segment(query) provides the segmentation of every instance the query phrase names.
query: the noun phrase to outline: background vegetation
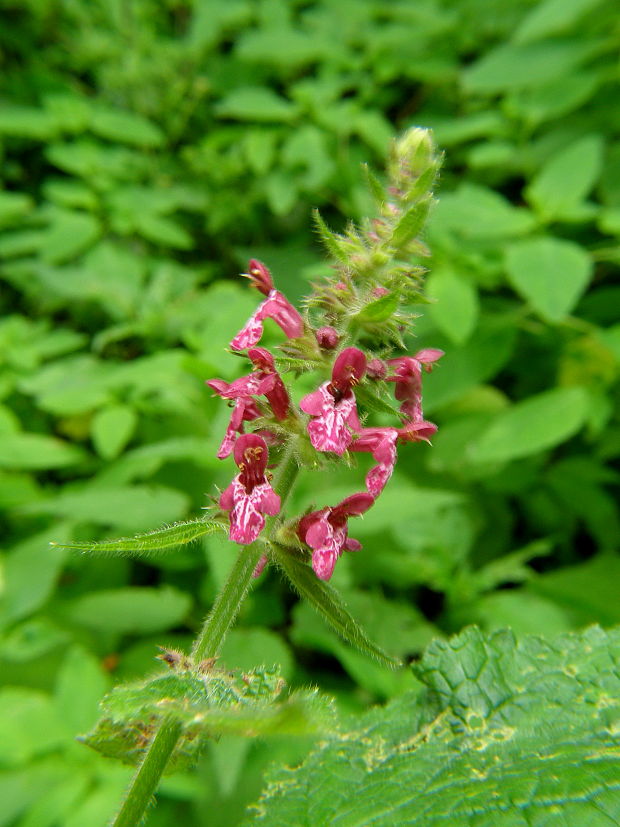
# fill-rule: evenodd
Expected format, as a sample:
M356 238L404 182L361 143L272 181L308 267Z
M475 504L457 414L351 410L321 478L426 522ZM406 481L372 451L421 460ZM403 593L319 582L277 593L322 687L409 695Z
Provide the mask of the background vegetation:
M0 0L0 177L0 501L3 506L0 608L0 825L98 827L106 823L130 772L73 742L96 718L98 701L108 685L152 670L156 644L182 646L191 639L233 560L226 543L213 538L151 565L49 551L47 542L124 535L196 514L215 485L227 485L233 468L215 457L228 411L204 388L204 378L238 376L238 361L224 350L257 301L237 277L250 255L267 261L281 290L297 300L309 280L327 272L309 218L314 205L336 229L368 209L359 164L381 168L391 136L413 124L432 127L446 154L440 194L428 234L430 278L411 349L441 346L447 355L426 382L425 412L441 426L433 445L406 450L383 497L355 528L365 550L340 562L333 580L376 640L402 657L417 657L427 642L471 624L551 635L597 622L607 627L620 621L618 471L613 467L620 453L617 400L620 357L620 109L617 105L620 23L611 5L598 0L404 0L385 3L368 0L131 0ZM272 572L264 576L225 647L224 661L244 668L278 661L291 685L316 684L333 694L344 712L392 698L416 682L408 670L392 673L346 648ZM245 804L257 799L268 760L296 761L308 744L223 740L206 754L197 773L170 777L150 823L238 824ZM338 501L363 474L360 469L301 485L299 495L306 503L318 484L324 502Z

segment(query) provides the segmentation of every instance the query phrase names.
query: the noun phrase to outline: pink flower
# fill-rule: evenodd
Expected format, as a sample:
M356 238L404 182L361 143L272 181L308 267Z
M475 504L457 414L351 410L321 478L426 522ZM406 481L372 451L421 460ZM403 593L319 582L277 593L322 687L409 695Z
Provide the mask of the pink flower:
M300 314L280 292L274 289L273 281L269 269L261 262L252 258L249 263L249 272L247 276L258 290L265 295L266 299L262 302L243 328L230 343L230 347L235 350L240 350L251 347L260 341L263 331L263 321L267 318L273 319L281 328L288 338L296 338L302 335L304 325Z
M305 396L300 403L301 409L313 417L308 426L308 433L313 447L320 451L331 451L341 456L349 446L352 439L350 429L360 430L361 426L357 413L356 401L352 389L364 375L366 367L366 357L359 349L351 347L342 351L337 358L332 369L332 380L324 383L315 391Z
M230 540L242 544L249 544L255 541L265 525L265 514L274 515L279 512L281 503L280 498L273 490L265 475L268 459L268 450L265 441L257 434L243 434L237 439L234 449L234 459L241 471L220 496L219 504L222 509L230 512Z
M208 380L206 384L214 390L221 398L235 400L233 412L223 441L217 454L218 458L225 458L231 453L238 433L243 433L243 422L257 419L261 414L252 396L265 395L276 418L282 420L287 416L289 408L289 399L285 386L276 370L272 355L265 348L254 348L247 353L256 369L255 373L236 379L231 384L219 379Z
M399 429L389 427L381 428L363 428L358 438L353 441L350 447L351 451L370 452L378 464L370 469L366 477L366 488L373 498L377 498L391 477L393 472L397 457L396 446L399 439Z
M348 517L362 515L375 501L370 494L358 493L350 496L334 507L327 507L304 516L299 522L297 532L300 539L313 549L312 566L318 578L328 580L332 575L337 560L345 550L356 551L361 550L361 544L356 540L348 537Z
M365 428L360 431L357 439L354 439L350 446L350 450L360 452L370 452L377 463L368 473L365 480L367 491L376 499L383 490L392 475L397 457L396 446L404 442L423 441L428 441L438 428L431 422L421 421L417 423L410 422L401 428L385 427Z
M433 364L443 355L443 351L436 349L425 349L419 351L412 357L400 357L388 360L388 364L395 369L394 375L387 377L387 381L392 381L396 383L395 394L396 399L402 402L400 410L410 422L423 422L422 405L422 370L430 372Z

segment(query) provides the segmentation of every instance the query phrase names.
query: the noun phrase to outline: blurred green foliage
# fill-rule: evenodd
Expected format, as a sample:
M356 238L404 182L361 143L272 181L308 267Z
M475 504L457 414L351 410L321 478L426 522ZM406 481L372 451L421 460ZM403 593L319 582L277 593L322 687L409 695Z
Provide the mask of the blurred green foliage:
M226 543L215 536L147 565L126 560L90 559L46 547L49 540L90 539L142 531L197 513L214 487L227 485L233 469L214 458L228 412L203 387L204 378L238 376L238 362L224 350L257 299L234 278L251 254L267 261L280 288L295 300L325 267L310 225L313 205L337 228L369 208L358 164L381 168L391 135L413 124L431 127L447 154L439 198L428 233L431 277L411 348L442 347L447 355L426 382L425 411L441 425L433 446L405 450L389 488L357 527L364 551L341 560L333 580L376 641L401 657L417 655L428 641L471 624L547 634L620 621L618 546L620 542L618 388L620 357L620 110L617 105L618 15L603 0L394 0L194 0L0 0L0 310L0 492L2 536L0 591L0 768L0 825L100 827L115 807L128 773L71 740L94 725L98 700L111 684L152 670L156 644L184 646L194 634L232 560ZM348 711L395 696L415 682L408 670L392 673L348 649L271 573L262 578L224 652L227 665L244 668L277 662L292 685L319 684ZM268 760L296 761L304 747L281 741L249 745L230 737L209 748L196 775L169 778L149 823L234 824L259 791ZM296 494L297 504L336 502L362 478L361 467L326 480L309 475Z

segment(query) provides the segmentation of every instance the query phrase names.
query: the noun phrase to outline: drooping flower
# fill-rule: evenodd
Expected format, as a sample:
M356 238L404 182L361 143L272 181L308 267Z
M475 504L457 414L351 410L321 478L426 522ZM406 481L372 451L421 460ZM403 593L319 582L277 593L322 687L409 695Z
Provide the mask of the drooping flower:
M266 396L272 410L277 419L282 420L287 416L289 408L289 398L285 387L276 369L272 355L265 348L253 348L247 353L256 369L252 374L236 379L231 384L219 379L208 380L206 384L210 387L222 398L235 401L233 412L223 441L217 454L218 458L225 458L231 453L238 434L243 432L243 422L257 419L261 414L253 397L262 395Z
M306 515L299 521L297 532L300 539L313 549L312 558L312 567L318 577L324 581L331 578L337 560L345 550L356 551L361 550L361 545L357 540L348 537L348 517L361 515L370 508L374 501L373 497L366 493L356 493L346 498L336 506L324 508Z
M289 339L296 338L302 335L304 326L301 316L289 301L279 291L275 290L270 271L263 263L255 259L250 259L247 276L251 282L266 298L231 342L230 347L235 350L241 350L254 346L260 341L263 331L263 321L267 318L273 319L280 327Z
M349 446L352 440L351 428L356 431L362 429L358 417L355 397L352 389L364 375L366 368L366 357L359 349L352 347L341 351L334 364L331 381L325 382L315 391L305 396L300 403L301 409L313 417L308 426L308 433L313 447L320 451L328 451L342 455Z
M370 452L378 464L370 469L366 477L366 489L376 499L380 494L392 475L397 457L396 447L399 437L399 429L388 427L378 427L376 428L363 428L358 437L351 443L350 450L360 452Z
M388 364L394 368L394 375L386 377L387 381L392 381L396 383L395 396L401 403L400 410L405 416L408 421L416 423L423 421L422 404L422 371L430 372L434 363L444 354L442 350L429 348L418 351L413 357L400 357L388 360Z
M230 540L242 544L249 544L255 541L265 525L265 514L274 515L279 512L281 503L280 498L272 488L266 477L266 471L268 459L268 450L265 441L256 434L243 434L237 439L234 449L234 458L240 472L220 496L219 504L222 509L230 512Z

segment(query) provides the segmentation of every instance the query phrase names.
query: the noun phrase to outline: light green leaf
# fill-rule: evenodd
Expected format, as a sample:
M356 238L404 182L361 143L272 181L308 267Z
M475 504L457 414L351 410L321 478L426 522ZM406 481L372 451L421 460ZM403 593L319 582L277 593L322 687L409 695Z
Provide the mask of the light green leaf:
M53 116L41 109L27 107L11 106L5 102L0 109L0 134L43 141L48 140L54 136L56 129L56 124Z
M3 576L4 584L0 591L0 621L12 622L27 616L46 603L55 586L66 556L63 552L51 553L46 548L49 538L49 532L35 533L12 548L6 556ZM55 528L61 538L67 534L67 526L60 525Z
M535 218L528 209L513 206L499 193L484 187L472 184L463 184L455 192L443 194L432 213L430 223L430 230L435 234L442 234L449 230L467 239L497 239L519 236L529 232L535 225Z
M399 659L385 653L382 649L369 639L362 628L349 612L337 591L328 584L317 577L309 566L297 558L287 549L272 543L274 560L287 576L295 590L299 592L342 638L357 649L384 664L393 667L400 665Z
M387 294L379 298L368 303L354 318L358 321L363 323L368 322L373 323L386 321L392 316L399 306L400 300L400 296L398 290L394 289Z
M470 93L492 95L510 90L534 87L542 85L566 74L590 57L597 45L593 39L574 38L519 44L503 43L485 54L463 72L465 88Z
M58 264L71 259L91 246L100 234L101 228L98 220L89 214L58 209L54 212L52 224L43 238L40 248L40 252L44 261L51 264Z
M79 646L73 646L66 654L56 679L55 694L55 704L60 718L67 727L71 736L87 729L96 723L99 703L110 683L109 677L96 656Z
M92 439L98 454L106 460L114 458L120 454L134 432L137 422L137 416L134 409L125 405L113 405L98 411L92 421L91 427Z
M550 641L530 636L517 641L509 630L486 635L473 626L449 641L432 643L414 672L425 688L406 693L385 708L367 712L356 731L335 735L314 750L299 769L274 770L268 776L268 784L247 825L261 823L274 827L305 824L434 827L512 827L559 824L603 827L620 821L620 755L617 744L620 685L620 630L605 632L596 626L578 634L567 634Z
M514 43L525 43L567 31L587 12L600 4L602 0L546 0L533 7L518 26L512 37Z
M313 218L315 222L318 233L327 251L336 261L347 262L350 254L350 243L343 237L330 230L317 209L313 209Z
M517 292L530 303L535 311L547 321L553 323L560 322L574 307L589 283L593 269L591 260L585 250L573 242L551 237L542 237L515 242L507 247L506 254L506 268L509 281Z
M567 566L535 577L528 585L528 590L553 601L566 612L576 625L583 625L594 622L598 622L607 626L612 626L620 623L620 600L618 600L618 584L620 580L620 555L611 553L597 555L588 561L572 566Z
M120 529L137 530L145 529L161 520L174 520L183 515L188 506L188 496L177 490L160 486L120 486L112 488L90 486L81 491L73 492L69 490L49 500L42 500L22 507L21 512L42 515L48 514L81 522L91 522L101 525L115 526Z
M100 554L125 555L134 555L139 556L158 553L175 549L179 546L193 542L201 537L220 531L227 531L227 526L200 518L199 519L176 523L159 529L136 535L130 538L83 543L52 543L52 545L88 553Z
M297 115L298 110L297 106L266 87L238 87L222 99L215 107L216 114L221 118L230 118L243 121L270 122L288 122Z
M191 599L187 594L169 586L159 588L139 587L104 590L89 593L70 602L68 608L68 614L73 622L95 630L127 634L148 633L168 629L182 623L191 606Z
M478 294L472 282L459 276L451 268L439 266L432 271L427 280L426 292L428 297L434 300L429 309L429 313L438 328L454 342L461 345L469 338L476 326L479 310Z
M24 687L4 687L0 692L0 766L5 767L17 766L29 761L33 758L57 747L65 741L67 734L60 717L49 696L36 690Z
M25 215L30 212L33 206L33 201L27 194L15 192L10 192L0 191L0 227L14 223Z
M397 248L404 246L410 241L416 238L422 229L426 221L432 201L431 195L419 201L402 214L393 230L391 238L391 244Z
M85 457L84 451L77 447L54 437L41 434L27 433L5 433L0 436L0 468L37 471L65 467L82 462Z
M531 397L499 413L470 446L468 454L470 461L475 463L504 462L531 455L553 447L569 439L583 426L588 414L588 394L580 387L570 387L554 389Z
M528 200L546 219L569 218L572 212L592 189L600 173L603 161L604 144L601 135L589 135L574 142L551 158L533 179L524 192Z
M176 221L170 218L147 212L134 215L134 222L139 233L145 238L155 244L163 246L168 246L176 249L186 250L194 248L194 241L191 235Z
M165 138L163 132L149 120L142 116L137 114L119 110L97 108L93 113L90 120L90 128L99 136L112 141L143 147L160 147L164 142Z

